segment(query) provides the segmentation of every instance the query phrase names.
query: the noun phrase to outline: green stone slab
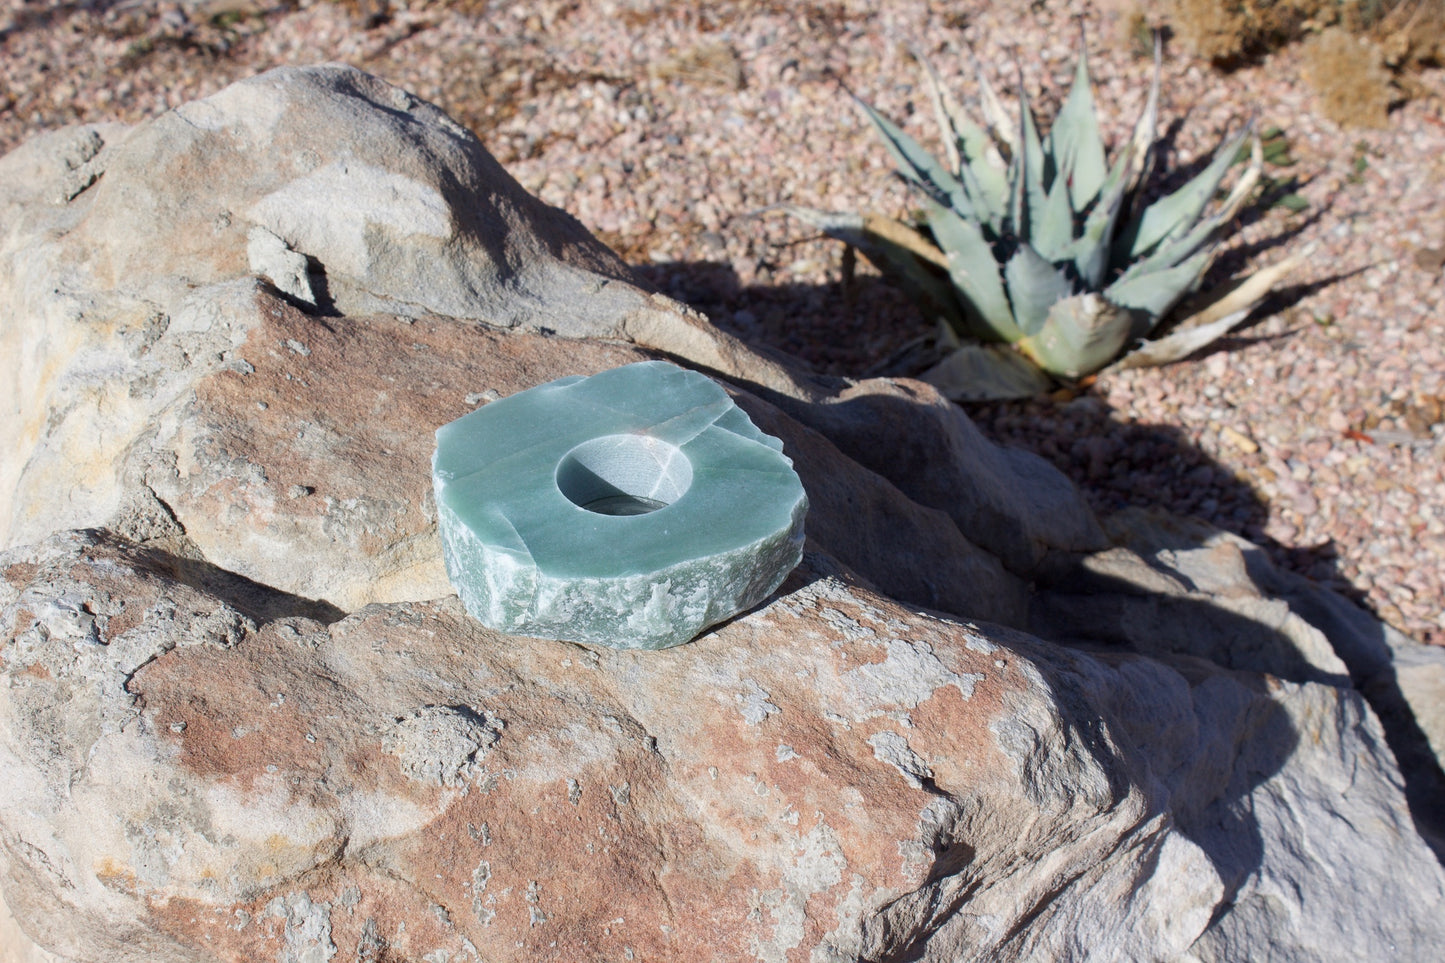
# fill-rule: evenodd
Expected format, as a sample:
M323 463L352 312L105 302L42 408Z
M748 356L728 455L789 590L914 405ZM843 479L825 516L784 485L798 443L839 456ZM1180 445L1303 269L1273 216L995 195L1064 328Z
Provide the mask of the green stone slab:
M588 377L565 377L487 405L437 430L433 477L446 569L467 610L483 624L502 632L626 648L659 649L690 641L705 629L757 604L775 590L801 558L807 498L779 440L760 431L713 380L664 361L636 363Z

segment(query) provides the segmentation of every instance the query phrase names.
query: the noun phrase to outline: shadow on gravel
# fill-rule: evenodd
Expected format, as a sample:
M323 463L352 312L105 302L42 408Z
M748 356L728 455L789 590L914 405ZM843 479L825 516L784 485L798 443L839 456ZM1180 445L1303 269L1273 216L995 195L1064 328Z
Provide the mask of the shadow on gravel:
M1276 564L1360 601L1365 596L1338 573L1338 550L1330 540L1313 546L1285 546L1266 535L1267 505L1248 483L1189 442L1185 433L1172 425L1124 422L1104 400L1087 392L964 406L970 418L993 442L1028 449L1050 461L1083 490L1095 511L1105 515L1133 505L1197 517L1262 546ZM727 262L660 263L632 268L645 283L706 313L717 326L749 343L782 352L824 374L854 377L903 374L889 363L907 343L932 335L933 329L898 290L877 276L856 277L850 288L840 284L775 283L743 286ZM1286 308L1338 278L1330 278L1277 291L1255 313L1257 317ZM1247 324L1200 354L1229 351L1269 336L1249 336Z
M755 266L764 283L742 286L731 264L722 261L674 262L631 267L644 284L705 312L718 327L746 341L803 359L821 373L856 376L880 370L903 342L932 335L934 330L902 293L876 275L856 276L851 283L815 284L791 282L781 261L763 260Z
M1260 546L1259 572L1276 567L1272 585L1302 617L1327 635L1350 670L1350 681L1374 709L1406 780L1406 794L1418 831L1445 862L1445 775L1400 691L1383 625L1359 606L1364 595L1339 573L1337 547L1331 542L1302 546L1283 544L1264 534L1269 507L1248 481L1202 452L1177 426L1126 422L1102 399L1085 391L1018 401L964 406L969 418L996 444L1030 450L1058 468L1084 492L1101 519L1126 508L1160 509L1176 515L1196 517ZM903 346L932 335L932 330L903 294L877 276L856 277L851 284L766 283L742 286L730 264L718 262L652 264L634 269L645 283L706 313L719 327L753 345L790 355L822 374L862 377L890 371ZM1337 280L1331 278L1278 291L1255 312L1262 318ZM1287 582L1294 575L1339 594L1324 606ZM1227 351L1251 342L1246 325L1243 331L1214 345L1212 351ZM777 265L762 263L758 272L763 278L783 274ZM1204 621L1227 622L1231 616L1215 611ZM1205 613L1179 611L1177 617L1192 619Z
M0 29L0 41L4 40L8 35L48 29L58 21L78 12L86 12L99 13L115 4L115 0L107 2L91 0L88 2L63 3L45 7L22 6L12 14L11 23L6 29Z

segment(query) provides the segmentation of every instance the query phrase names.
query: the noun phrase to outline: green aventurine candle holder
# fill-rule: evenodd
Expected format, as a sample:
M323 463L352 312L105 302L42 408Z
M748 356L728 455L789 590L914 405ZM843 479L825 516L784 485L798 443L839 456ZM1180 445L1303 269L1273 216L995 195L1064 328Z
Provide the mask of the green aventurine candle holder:
M468 611L482 623L501 632L626 648L659 649L688 642L709 627L757 604L776 589L801 559L807 496L779 440L760 431L719 386L704 376L661 361L635 363L588 377L566 377L491 403L438 429L433 478L447 574Z

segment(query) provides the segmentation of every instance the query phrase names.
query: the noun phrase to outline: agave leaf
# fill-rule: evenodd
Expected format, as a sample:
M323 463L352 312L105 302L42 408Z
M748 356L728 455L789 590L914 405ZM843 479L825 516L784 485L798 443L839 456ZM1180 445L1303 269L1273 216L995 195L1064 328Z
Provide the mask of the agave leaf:
M1009 149L1011 157L1018 155L1019 145L1013 125L983 70L978 58L971 54L972 67L979 86L980 102L986 123L992 136Z
M1138 218L1121 231L1115 245L1116 259L1127 261L1148 255L1166 238L1176 237L1193 227L1237 157L1241 146L1252 131L1252 120L1242 132L1219 149L1208 166L1177 191L1150 204Z
M1067 276L1027 244L1021 244L1004 267L1004 276L1016 323L1025 335L1036 335L1044 326L1055 303L1070 297L1074 292L1073 285Z
M1040 332L1018 342L1018 347L1044 371L1065 377L1077 378L1102 368L1115 356L1127 341L1133 324L1130 311L1090 291L1056 302Z
M1103 142L1099 130L1088 70L1086 52L1082 43L1072 86L1051 128L1049 136L1050 150L1058 170L1058 177L1066 181L1073 210L1083 210L1097 197L1106 177L1107 167Z
M829 212L795 205L783 205L777 208L835 239L854 246L887 277L901 287L931 315L960 332L969 328L950 283L928 270L926 262L947 270L947 258L927 238L906 224L884 216Z
M936 203L945 204L966 215L972 215L973 209L961 182L913 138L862 100L855 98L884 141L885 145L902 175Z
M1086 218L1082 233L1075 241L1072 252L1074 263L1086 287L1097 289L1103 284L1109 267L1116 228L1127 201L1137 190L1152 157L1152 149L1156 134L1162 58L1160 38L1155 36L1154 71L1149 94L1144 108L1134 127L1130 140L1111 166L1100 191L1098 200Z
M1016 324L991 246L979 225L940 205L932 204L928 211L929 225L934 237L947 256L949 276L979 327L978 336L984 340L1011 342L1018 340L1023 334Z
M1217 319L1210 324L1174 331L1162 338L1146 342L1111 366L1109 370L1126 370L1130 368L1155 367L1183 359L1219 339L1248 316L1250 308L1243 308Z
M1106 179L1097 202L1086 217L1082 233L1073 241L1069 253L1085 286L1097 289L1103 282L1109 266L1113 233L1126 199L1128 184L1131 178L1131 153L1126 151L1117 158Z
M935 387L952 401L990 401L1031 397L1049 390L1052 381L1046 375L1011 348L995 344L983 345L964 345L918 377Z
M1215 253L1214 249L1206 249L1174 266L1154 271L1122 276L1104 290L1104 296L1113 303L1136 311L1141 319L1148 318L1141 330L1134 332L1140 336L1153 328L1164 315L1184 296L1194 289L1212 262Z
M1316 244L1309 244L1304 249L1255 272L1238 285L1183 321L1173 331L1154 341L1147 341L1114 364L1114 370L1130 367L1153 367L1182 359L1224 336L1249 314L1280 280L1314 256Z
M1007 178L1002 170L993 169L985 162L970 163L966 159L960 170L960 178L970 199L974 204L976 218L988 227L991 233L997 236L1003 233L1007 210L1008 194ZM989 181L981 181L978 176L978 168L989 167L990 177Z
M1198 225L1182 238L1164 244L1150 256L1133 263L1113 281L1114 285L1125 286L1143 278L1164 273L1203 253L1210 252L1210 259L1205 265L1206 270L1218 246L1212 243L1218 225L1210 223Z
M1206 249L1217 245L1220 235L1252 192L1262 173L1263 153L1259 139L1256 135L1253 139L1251 165L1239 179L1218 212L1202 221L1178 238L1164 242L1149 256L1132 264L1117 280L1121 282L1176 266Z
M920 50L913 53L923 66L936 113L950 153L950 158L976 209L996 232L1001 229L1001 221L1007 209L1008 187L1006 166L991 135L975 122L944 86L937 72Z
M939 249L920 233L902 222L880 215L864 215L864 237L868 248L860 248L883 274L904 289L907 294L945 327L959 334L974 335L978 325L970 322L969 313L960 304L953 285L928 269L926 263L947 269L947 260Z
M913 227L896 219L882 215L863 214L864 235L909 255L913 258L946 270L948 265L946 256L935 244Z
M964 139L963 128L969 122L956 103L950 104L951 97L947 93L935 68L918 48L909 48L912 55L922 65L937 123L943 136L945 149L950 167L961 175L964 165L959 149L959 144Z
M1074 248L1074 217L1070 202L1070 189L1064 177L1057 177L1050 189L1042 208L1038 213L1032 225L1032 236L1029 243L1049 261L1058 262L1071 260Z
M1146 342L1114 365L1112 369L1157 366L1187 357L1221 337L1240 323L1280 280L1310 258L1318 247L1311 243L1301 250L1257 271L1231 290L1183 321L1171 332L1162 338Z
M997 233L1001 232L1003 217L1007 209L1008 188L1005 167L990 136L974 122L943 85L937 71L920 50L912 49L913 55L922 65L939 126L943 134L950 160L975 210L975 215Z
M871 252L866 249L874 237L882 237L912 256L946 269L946 260L942 253L921 234L901 222L878 215L830 212L793 204L780 204L760 212L780 211L801 220L831 237L854 246L871 258Z
M1222 205L1217 218L1221 223L1231 220L1251 194L1261 178L1264 161L1264 151L1259 135L1254 133L1251 137L1251 157L1249 166L1236 183Z
M1180 328L1209 324L1241 308L1252 308L1282 279L1314 255L1318 247L1318 243L1310 243L1301 250L1257 271L1233 288L1202 308L1194 315L1180 322Z
M1155 152L1162 69L1162 35L1157 31L1154 36L1153 67L1150 89L1145 106L1133 130L1126 152L1133 174L1126 187L1126 194L1136 200L1139 196L1139 188L1148 178L1152 170Z
M1129 278L1175 266L1209 246L1215 245L1227 224L1231 221L1259 179L1259 170L1252 167L1240 179L1220 210L1213 215L1198 223L1179 237L1165 240L1148 256L1131 264L1119 279Z
M1022 72L1020 68L1018 79L1020 110L1020 140L1023 145L1021 156L1021 170L1026 191L1026 203L1021 218L1015 221L1014 228L1021 240L1029 240L1033 237L1036 219L1041 218L1047 199L1047 184L1053 173L1049 160L1044 151L1033 113L1023 83Z
M1008 170L1008 182L1009 186L1008 203L1003 225L1003 234L1012 234L1022 237L1026 235L1027 225L1027 191L1024 174L1024 161L1021 153L1016 153L1011 160Z
M1136 260L1120 277L1120 281L1175 266L1209 246L1217 244L1221 234L1254 191L1264 167L1264 150L1256 133L1250 147L1250 165L1237 181L1218 211L1203 220L1175 239L1164 241L1153 253L1141 260Z

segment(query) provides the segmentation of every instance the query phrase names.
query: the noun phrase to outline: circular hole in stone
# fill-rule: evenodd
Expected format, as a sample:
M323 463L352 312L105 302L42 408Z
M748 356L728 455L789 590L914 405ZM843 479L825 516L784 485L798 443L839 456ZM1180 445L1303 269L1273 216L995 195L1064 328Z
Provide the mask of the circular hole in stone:
M692 481L692 467L686 455L676 446L648 435L621 434L600 437L580 444L565 455L556 469L556 484L564 496L583 509L603 515L626 516L646 514L670 505L686 492Z

